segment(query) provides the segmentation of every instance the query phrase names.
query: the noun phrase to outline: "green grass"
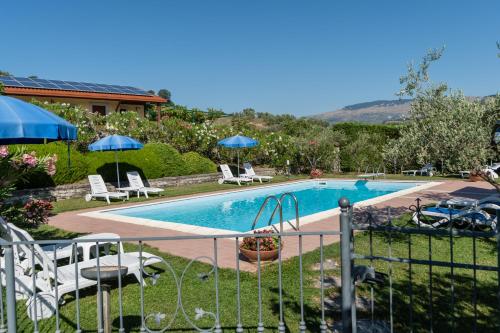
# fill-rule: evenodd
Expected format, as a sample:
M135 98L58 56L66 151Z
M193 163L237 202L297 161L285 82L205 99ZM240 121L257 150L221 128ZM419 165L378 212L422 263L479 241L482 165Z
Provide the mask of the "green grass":
M433 267L432 277L433 293L434 332L445 332L451 328L450 313L454 313L456 321L455 332L471 332L474 314L473 303L473 271L456 268L454 274L455 301L454 310L451 309L451 282L450 269ZM214 275L205 281L199 280L198 273L208 273L212 267L195 261L187 272L182 284L182 302L187 313L193 321L195 308L200 307L207 311L215 311ZM395 332L410 332L410 326L408 265L395 263L391 267L388 263L377 261L372 264L381 272L392 270L393 302ZM497 274L493 272L477 271L478 332L497 332L499 317L497 309ZM159 272L161 276L156 286L149 285L144 289L146 313L163 312L169 320L175 310L177 287L166 265L158 264L149 271ZM319 272L312 269L312 265L319 262L319 249L303 255L304 277L304 308L307 327L310 332L318 332L320 320L320 292L317 286ZM300 319L299 259L295 257L283 263L283 286L285 323L289 332L297 332ZM429 332L429 271L427 266L414 265L412 271L413 303L413 332ZM236 271L229 269L219 269L220 312L221 324L225 332L234 332L236 322ZM262 267L263 322L269 331L275 331L278 323L278 272L276 263ZM255 332L258 318L257 274L241 272L242 321L248 332ZM123 290L125 330L136 332L140 327L140 288L133 278L126 278ZM373 233L373 255L389 256L389 241L391 244L392 256L406 258L408 254L408 237L400 234ZM96 288L88 288L81 292L81 323L84 331L96 331ZM497 266L496 242L489 240L476 239L478 264ZM387 285L374 287L375 317L389 322L389 289ZM473 243L472 238L454 237L454 262L473 263ZM65 297L66 303L61 306L61 331L75 330L75 297L70 294ZM431 237L433 260L450 261L450 237ZM428 237L412 235L412 257L416 259L428 259ZM147 251L161 255L171 266L179 278L190 261L161 252L146 246ZM29 231L37 238L49 239L76 236L48 226ZM355 252L359 254L369 254L370 245L368 232L355 235ZM32 323L27 319L23 301L18 303L20 331L32 331ZM112 314L114 330L118 328L118 290L115 286L112 291ZM173 325L174 331L193 331L180 312ZM333 259L339 262L339 244L325 246L325 259ZM55 318L40 321L40 332L54 331ZM358 296L369 297L370 289L365 285L360 285L357 289ZM327 322L341 320L337 312L326 312ZM325 291L327 296L338 297L340 290L334 286ZM211 327L211 321L205 318L195 323L202 327ZM326 271L326 276L340 276L340 269ZM358 318L370 318L369 312L358 310ZM212 256L212 249L208 248L199 255ZM394 222L401 225L408 220L408 215ZM135 245L127 244L126 251L137 250ZM366 261L358 260L356 264L370 264ZM152 327L158 328L152 321Z

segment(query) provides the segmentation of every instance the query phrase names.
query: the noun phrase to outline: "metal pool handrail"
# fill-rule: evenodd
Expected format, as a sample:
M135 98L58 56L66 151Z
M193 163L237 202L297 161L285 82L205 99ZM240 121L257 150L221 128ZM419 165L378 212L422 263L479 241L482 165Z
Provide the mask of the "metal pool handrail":
M283 209L282 202L285 197L289 196L293 199L295 208L295 216L296 224L294 228L297 232L300 229L299 210L298 200L294 194L290 192L285 192L278 198L274 195L266 197L266 198L260 208L258 213L255 218L252 226L252 230L254 230L257 223L262 214L263 211L271 199L277 200L277 204L274 209L271 215L267 225L270 226L275 215L279 208L280 218L280 232L283 232Z
M267 197L266 198L261 206L257 215L256 216L252 225L252 230L254 230L257 222L262 214L265 207L266 207L270 200L274 199L277 203L275 210L279 207L280 215L280 232L283 232L283 224L282 207L281 200L276 197L277 196L272 195ZM274 211L273 214L274 216Z

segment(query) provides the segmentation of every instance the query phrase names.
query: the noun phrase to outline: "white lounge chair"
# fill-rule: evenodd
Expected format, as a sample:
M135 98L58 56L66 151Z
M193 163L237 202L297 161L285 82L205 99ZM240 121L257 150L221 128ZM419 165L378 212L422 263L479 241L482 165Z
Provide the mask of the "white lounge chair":
M431 177L435 174L434 173L436 170L431 163L429 163L425 165L420 169L416 170L417 169L410 170L406 170L402 171L403 176L404 175L411 176L421 175L422 176L427 176Z
M255 172L251 164L249 163L244 163L243 165L246 173L240 176L247 178L254 180L258 180L261 184L263 181L267 181L270 182L273 178L272 176L258 175Z
M446 226L451 222L459 221L459 222L472 224L474 223L478 226L488 226L494 229L497 223L496 216L488 214L487 212L478 208L472 208L457 209L441 207L428 207L421 210L420 215L415 212L412 217L412 220L418 225L424 227L439 228L437 227Z
M119 199L128 200L129 196L128 192L109 192L103 180L101 175L89 175L88 178L91 188L91 193L86 195L86 200L89 201L93 198L104 198L109 205L111 198L115 199Z
M139 197L141 192L142 193L144 194L147 199L148 197L148 193L154 193L158 194L164 191L163 189L159 188L151 187L147 187L145 186L141 177L138 172L134 171L130 172L127 172L127 176L129 183L129 187L120 188L120 190L130 191L137 192L137 197Z
M367 180L370 178L374 180L376 178L384 176L385 178L385 173L381 172L377 169L376 173L373 169L373 172L371 173L368 172L368 166L365 171L365 173L357 175L358 178L362 178L366 180Z
M55 247L57 260L67 259L69 258L71 263L74 258L73 245L71 244L64 244L50 245L51 244L41 246L42 249L48 257L52 260L54 259L54 249ZM87 242L77 243L77 250L83 257L84 261L90 260L90 257L95 254L95 243ZM25 237L34 240L28 232L12 224L8 224L0 216L0 230L5 234L11 234L14 230L25 233ZM74 241L98 239L120 239L119 235L112 233L100 233L96 234L91 234L75 238ZM99 246L104 248L105 254L109 254L109 249L112 242L100 242ZM119 252L123 254L123 244L120 243ZM23 253L21 253L21 257L23 257ZM31 263L26 264L31 266Z
M41 311L37 311L37 320L50 317L52 315L56 305L63 295L77 290L96 285L97 281L85 279L81 274L81 268L96 267L99 259L99 267L110 266L117 266L120 256L120 264L128 268L128 275L134 275L139 283L141 280L141 259L143 268L144 267L161 262L161 258L146 252L142 252L142 256L137 252L122 253L114 255L108 255L59 267L54 266L54 261L50 259L37 243L32 246L19 243L18 245L24 253L28 254L28 260L33 260L40 266L42 270L36 273L36 288L42 291L37 294L37 299L35 303L33 293L33 286L27 279L20 276L16 276L16 282L26 282L23 289L27 294L28 315L34 321L34 314L33 307L36 302ZM28 233L21 229L13 229L12 238L13 241L29 241L31 238ZM55 288L57 288L57 295L59 299L55 299Z
M234 177L228 165L223 163L220 167L222 172L223 178L219 179L218 182L219 184L228 183L236 183L241 186L241 183L248 183L253 182L253 179L251 179L243 177Z

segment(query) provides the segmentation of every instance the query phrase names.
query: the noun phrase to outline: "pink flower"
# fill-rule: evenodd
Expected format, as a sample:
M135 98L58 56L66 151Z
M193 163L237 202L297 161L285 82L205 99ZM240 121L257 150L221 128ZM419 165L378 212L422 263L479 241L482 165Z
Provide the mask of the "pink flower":
M9 151L7 146L3 145L4 146L0 146L0 158L4 158L8 156L9 155Z
M30 153L32 154L23 154L22 156L22 160L23 164L27 166L28 168L32 168L36 166L38 162L36 157L35 156L35 152Z

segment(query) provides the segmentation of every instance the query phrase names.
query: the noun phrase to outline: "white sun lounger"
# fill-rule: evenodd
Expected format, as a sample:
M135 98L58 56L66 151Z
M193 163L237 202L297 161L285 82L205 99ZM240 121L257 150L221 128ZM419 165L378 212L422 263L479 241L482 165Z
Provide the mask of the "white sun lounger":
M377 171L379 170L377 169L376 173L373 169L374 172L370 173L368 172L368 168L366 168L365 173L357 175L358 178L362 178L366 180L370 179L370 178L374 180L376 178L384 176L385 178L385 173Z
M37 310L40 309L37 313L37 320L50 317L55 309L55 302L59 302L62 296L68 293L88 287L96 285L97 281L85 279L81 274L81 268L96 267L99 259L99 266L117 266L120 259L120 265L128 267L128 275L134 275L139 283L141 280L141 259L143 267L161 262L161 258L146 252L142 252L142 257L140 252L135 252L123 253L115 255L109 255L89 260L58 267L54 266L54 261L49 258L38 244L33 244L33 252L30 245L18 244L24 253L29 254L29 260L34 259L35 263L41 266L42 271L36 273L36 288L42 291L38 293L36 302L34 301L32 284L25 277L26 275L16 276L16 282L22 282L26 280L23 290L27 293L28 301L27 299L28 314L33 321L35 312L31 310L37 302ZM21 229L13 230L12 241L29 241L31 238L28 233ZM55 288L57 287L57 295L59 299L55 300Z
M148 193L153 193L158 194L164 191L164 190L160 188L150 187L145 186L141 177L137 171L133 171L131 172L127 172L127 176L129 183L129 187L120 188L120 190L130 191L137 192L137 197L139 197L141 192L142 193L144 194L147 199L148 197Z
M258 175L255 172L251 164L249 163L244 163L243 165L246 173L240 176L247 178L254 180L258 180L261 184L263 181L267 181L270 182L273 178L272 176Z
M411 218L416 224L422 227L427 227L436 228L448 225L452 221L460 221L472 224L474 223L478 226L488 226L492 228L496 228L496 216L490 215L485 211L478 208L472 209L468 208L462 209L453 209L442 207L429 207L423 209L420 213L420 218L416 211Z
M434 174L435 169L432 165L432 164L429 163L425 165L420 169L416 170L417 169L410 170L406 170L402 171L403 176L404 175L411 176L416 176L417 174L423 176L427 176L432 177Z
M119 199L128 200L129 196L128 192L109 192L103 180L101 175L89 175L88 178L91 188L91 193L86 196L89 202L93 198L104 198L110 205L110 199Z
M244 177L234 177L228 165L223 163L220 167L222 172L223 178L219 179L218 182L219 184L228 183L236 183L241 186L241 183L248 183L253 182L253 179L251 179Z
M54 249L55 247L57 260L67 259L69 258L71 263L74 258L73 245L71 244L66 244L50 245L51 244L41 246L42 249L48 257L52 260L54 259ZM82 254L84 261L90 260L90 256L95 255L95 243L89 242L82 242L77 244L78 252ZM9 236L14 230L24 234L27 239L33 240L30 234L26 231L12 224L7 224L0 216L0 230ZM75 238L74 241L97 239L120 239L119 235L112 233L100 233L96 234L91 234ZM105 254L109 254L109 248L112 242L100 242L99 246L104 248ZM123 254L123 244L120 243L119 251ZM29 266L32 262L24 264ZM21 257L24 257L22 252L20 252Z

